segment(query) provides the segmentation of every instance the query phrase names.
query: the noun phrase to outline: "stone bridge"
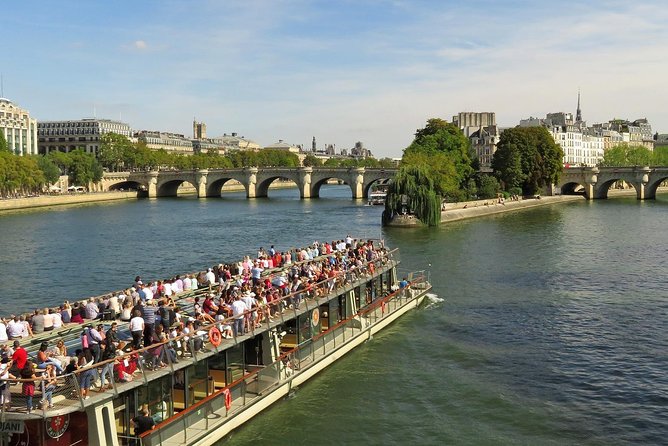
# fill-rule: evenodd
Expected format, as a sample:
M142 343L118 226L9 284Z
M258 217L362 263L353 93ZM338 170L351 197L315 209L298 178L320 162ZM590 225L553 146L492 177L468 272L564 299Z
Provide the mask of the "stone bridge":
M269 187L276 179L291 180L299 188L300 198L314 198L319 197L320 188L331 179L339 180L351 187L352 199L367 198L371 184L392 178L398 169L362 168L315 168L311 167L291 168L264 168L250 167L239 169L213 169L182 171L164 170L160 171L118 172L107 172L94 189L101 191L124 189L138 189L138 194L151 198L176 196L179 186L187 182L195 188L198 198L211 197L220 197L223 185L229 181L235 180L243 185L247 198L267 197Z
M619 181L623 181L631 185L635 188L637 198L640 200L656 198L656 192L661 183L668 180L668 167L587 167L565 168L560 178L558 186L564 194L571 194L576 192L581 185L584 189L584 196L588 199L606 199L611 186Z

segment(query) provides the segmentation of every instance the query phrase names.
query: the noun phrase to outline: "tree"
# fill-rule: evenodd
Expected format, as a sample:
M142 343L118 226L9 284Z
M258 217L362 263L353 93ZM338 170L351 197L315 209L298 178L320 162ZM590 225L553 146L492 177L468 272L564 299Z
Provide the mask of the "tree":
M434 226L440 224L440 216L441 198L435 193L433 180L425 166L407 165L402 167L390 183L388 190L383 217L385 222L389 220L396 214L402 214L406 212L411 212L421 221L430 226Z
M523 194L528 195L533 195L546 186L557 182L562 169L563 151L560 146L556 144L547 129L543 127L516 127L503 131L500 140L493 158L492 165L495 174L503 183L505 190L515 187L521 187Z
M668 146L659 146L654 148L654 159L652 165L659 166L668 166Z
M626 143L622 143L611 148L605 151L603 159L599 163L599 167L619 167L642 166L647 166L656 164L657 158L655 154L644 146L636 145L629 145Z
M474 172L470 143L468 139L457 126L439 118L432 118L427 121L425 128L417 130L415 138L409 147L404 150L402 165L414 165L426 167L434 182L436 193L450 199L459 198L463 195L461 191L466 189L469 181Z
M45 179L47 183L52 184L57 182L61 174L61 172L57 165L49 158L46 156L37 156L37 164L38 168L42 171Z
M130 140L125 136L111 132L112 133L106 133L100 137L100 146L98 152L98 159L101 165L113 171L118 171L119 167L123 165L126 158L133 151L134 147Z
M494 176L485 174L481 174L478 179L478 198L483 199L491 198L495 198L500 190L500 185L498 181Z
M10 152L10 150L7 143L4 132L0 130L0 152Z
M308 154L304 159L302 163L303 166L308 167L315 167L322 166L323 163L322 160L311 154Z
M71 163L68 174L71 183L75 185L80 185L85 186L92 182L98 182L102 177L103 171L101 166L93 155L85 152L81 149L76 149L68 154L71 159Z

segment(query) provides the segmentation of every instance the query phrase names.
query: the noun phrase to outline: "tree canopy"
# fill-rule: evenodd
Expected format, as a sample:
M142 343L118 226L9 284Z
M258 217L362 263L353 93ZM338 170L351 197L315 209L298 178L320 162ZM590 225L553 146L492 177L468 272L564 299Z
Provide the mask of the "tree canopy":
M534 195L546 186L557 182L562 171L563 151L559 145L555 143L547 129L543 127L515 127L504 131L501 135L492 163L492 168L506 190L521 188L524 195Z
M441 197L435 192L435 185L432 177L425 166L411 165L403 165L389 184L383 220L391 219L396 214L411 211L419 220L428 225L433 226L440 224Z
M644 146L634 145L630 145L626 143L622 143L611 148L605 151L603 159L599 163L599 167L617 167L638 166L661 165L661 163L657 163L659 156Z

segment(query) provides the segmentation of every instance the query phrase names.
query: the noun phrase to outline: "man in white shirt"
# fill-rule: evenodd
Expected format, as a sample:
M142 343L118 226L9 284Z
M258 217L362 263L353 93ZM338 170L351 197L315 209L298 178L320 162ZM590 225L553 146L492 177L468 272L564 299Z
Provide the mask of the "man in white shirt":
M234 323L233 327L235 336L244 335L244 314L248 309L245 303L241 300L241 296L237 293L235 300L232 304Z
M4 319L0 319L0 343L5 343L9 341L7 330Z
M11 320L7 323L7 334L10 339L21 339L23 330L23 325L18 321L18 317L13 316Z

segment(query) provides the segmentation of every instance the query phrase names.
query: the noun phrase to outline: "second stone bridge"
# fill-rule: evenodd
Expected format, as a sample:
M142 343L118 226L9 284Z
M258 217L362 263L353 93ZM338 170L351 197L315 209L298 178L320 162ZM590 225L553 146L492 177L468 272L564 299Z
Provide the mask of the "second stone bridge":
M247 198L266 197L270 186L273 182L280 179L293 181L298 188L301 198L315 198L319 196L320 188L330 180L339 180L351 187L352 199L362 199L368 197L369 190L374 183L388 180L393 177L398 169L362 168L314 168L310 167L292 168L264 168L251 167L239 169L212 169L181 171L172 170L105 173L98 186L99 190L106 191L124 189L137 189L139 193L150 198L176 196L178 188L184 183L189 183L194 187L199 198L210 197L220 197L223 185L232 179L244 186Z

